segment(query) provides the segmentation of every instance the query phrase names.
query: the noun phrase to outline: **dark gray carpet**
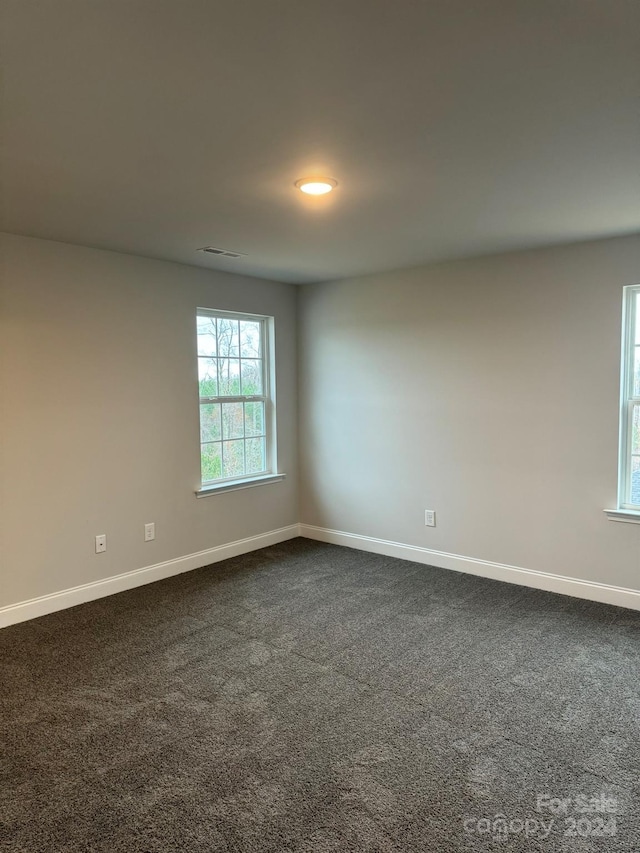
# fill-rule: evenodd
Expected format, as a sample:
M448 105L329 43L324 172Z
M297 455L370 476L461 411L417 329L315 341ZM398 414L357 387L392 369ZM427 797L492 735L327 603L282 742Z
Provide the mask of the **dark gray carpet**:
M546 851L639 851L640 614L299 539L204 569L0 631L1 712L0 841L3 850L31 853L153 853L237 851L450 853L471 850ZM557 814L537 810L537 796L558 797Z

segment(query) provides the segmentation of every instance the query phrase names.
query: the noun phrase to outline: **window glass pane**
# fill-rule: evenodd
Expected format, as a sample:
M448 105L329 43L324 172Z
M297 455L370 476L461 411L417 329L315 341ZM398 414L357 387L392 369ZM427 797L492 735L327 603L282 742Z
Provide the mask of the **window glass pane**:
M216 441L222 439L221 430L221 413L219 404L202 404L200 408L201 442Z
M264 434L264 403L260 402L245 403L245 436L255 436Z
M640 291L635 294L634 306L635 328L635 344L640 346Z
M240 356L248 358L261 358L261 324L256 321L240 321Z
M223 439L242 438L244 434L243 411L243 404L241 403L222 403L222 421Z
M631 441L632 453L636 454L640 454L640 405L635 405L633 409L632 424L632 434Z
M223 359L218 359L219 396L237 396L241 394L240 379L240 363L239 359Z
M222 477L221 442L215 442L217 443L201 444L201 458L202 480L205 482Z
M223 477L229 477L240 476L244 474L244 440L223 441Z
M241 363L242 375L242 394L247 395L257 395L262 394L262 360L255 360L243 359Z
M633 386L633 396L640 396L640 346L634 346L634 363Z
M246 440L246 473L259 473L264 471L266 467L264 438L251 438Z
M233 320L222 318L218 318L217 323L217 328L218 332L217 336L218 356L223 357L239 357L239 325L237 320Z
M632 504L640 506L640 456L632 456L631 463L631 477L630 488L631 494L630 496Z
M265 347L265 325L263 320L239 315L236 319L215 314L209 315L203 307L201 314L197 314L197 345L200 403L200 422L202 482L208 485L217 481L238 479L248 476L267 473L267 437L271 424L267 424L265 400L246 403L239 398L249 396L264 397L267 387L265 376L268 352ZM229 398L229 402L220 402L218 398Z
M198 355L213 356L217 355L216 338L216 322L215 318L198 316L197 321L197 331Z
M216 359L212 358L198 358L199 382L199 392L201 397L207 397L216 396L218 392L217 371Z

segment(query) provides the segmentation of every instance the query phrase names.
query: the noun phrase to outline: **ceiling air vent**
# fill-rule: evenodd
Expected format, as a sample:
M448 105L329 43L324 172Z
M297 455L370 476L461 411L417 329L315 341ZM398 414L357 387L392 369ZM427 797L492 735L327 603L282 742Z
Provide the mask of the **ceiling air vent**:
M237 259L241 257L246 256L246 253L237 252L214 247L207 246L197 250L205 253L218 256L230 258Z

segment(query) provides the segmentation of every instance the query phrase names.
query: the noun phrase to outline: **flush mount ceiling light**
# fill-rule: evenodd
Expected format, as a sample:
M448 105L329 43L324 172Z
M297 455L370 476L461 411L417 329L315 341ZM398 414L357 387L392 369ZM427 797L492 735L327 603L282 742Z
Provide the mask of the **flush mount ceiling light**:
M312 195L323 195L328 193L338 186L337 181L331 178L323 177L306 177L296 181L295 186L303 192Z

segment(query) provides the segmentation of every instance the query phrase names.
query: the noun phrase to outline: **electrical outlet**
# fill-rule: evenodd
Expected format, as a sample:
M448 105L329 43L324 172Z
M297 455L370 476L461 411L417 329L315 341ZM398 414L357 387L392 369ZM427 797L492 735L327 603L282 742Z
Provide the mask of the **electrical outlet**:
M144 526L144 539L146 542L151 541L155 539L155 523L146 523Z
M102 553L106 551L107 547L106 534L102 534L95 537L95 550L96 554Z
M425 510L425 526L436 527L436 514L434 510Z

